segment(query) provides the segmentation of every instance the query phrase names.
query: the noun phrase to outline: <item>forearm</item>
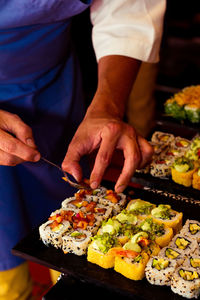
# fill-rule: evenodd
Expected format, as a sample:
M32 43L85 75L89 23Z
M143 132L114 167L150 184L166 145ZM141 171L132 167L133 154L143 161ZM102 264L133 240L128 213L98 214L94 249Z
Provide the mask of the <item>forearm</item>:
M138 72L140 64L140 61L134 59L129 57L117 55L112 55L103 57L99 60L98 69L98 84L96 93L94 98L91 104L88 109L86 116L89 114L95 116L96 114L104 116L107 114L116 118L122 119L123 117L128 97Z

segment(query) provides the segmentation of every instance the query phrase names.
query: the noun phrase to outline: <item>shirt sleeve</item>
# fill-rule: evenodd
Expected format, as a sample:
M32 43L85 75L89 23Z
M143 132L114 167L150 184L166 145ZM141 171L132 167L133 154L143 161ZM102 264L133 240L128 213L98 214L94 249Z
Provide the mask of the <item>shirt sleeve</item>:
M163 22L166 5L166 0L93 0L90 11L91 22L93 26L92 33L92 37L93 45L97 60L98 61L101 57L109 55L119 55L128 56L142 61L151 62L155 62L159 61L159 53L163 29Z

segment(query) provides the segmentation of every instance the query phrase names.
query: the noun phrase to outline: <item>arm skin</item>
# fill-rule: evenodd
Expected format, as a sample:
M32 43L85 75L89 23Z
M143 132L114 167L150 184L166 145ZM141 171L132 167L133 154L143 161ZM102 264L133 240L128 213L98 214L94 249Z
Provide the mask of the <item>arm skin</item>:
M92 188L96 188L100 183L103 177L104 173L110 162L115 149L119 149L123 152L124 158L124 164L120 175L116 183L115 188L115 192L122 192L128 184L136 168L140 168L148 162L153 153L153 149L145 139L138 135L133 127L122 121L125 110L128 97L140 66L140 62L132 58L123 56L113 55L107 56L100 59L98 67L98 85L96 93L86 113L85 117L76 132L69 146L64 160L62 164L62 168L74 176L77 181L82 180L82 171L79 164L80 158L84 155L89 154L98 149L94 165L90 177L90 184Z

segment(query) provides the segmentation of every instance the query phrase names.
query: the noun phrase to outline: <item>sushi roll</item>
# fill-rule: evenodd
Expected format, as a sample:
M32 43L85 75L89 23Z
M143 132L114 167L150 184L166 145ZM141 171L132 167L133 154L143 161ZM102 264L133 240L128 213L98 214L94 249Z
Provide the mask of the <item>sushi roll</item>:
M178 266L182 264L184 261L184 257L182 252L176 248L170 247L172 246L169 246L162 248L160 252L159 253L159 257L163 257L166 258L176 261Z
M198 190L200 190L200 167L198 167L197 171L193 173L192 183L192 187Z
M151 217L152 217L154 221L160 224L163 224L167 227L169 227L173 229L174 234L178 233L182 227L182 222L183 214L182 212L178 212L170 208L172 207L169 205L159 204L156 208L152 209L151 213Z
M180 235L182 234L177 234L172 240L169 245L171 247L178 250L178 251L182 253L183 256L186 256L190 254L194 253L198 246L197 241L186 236Z
M188 104L184 106L184 111L185 109L187 119L192 123L199 123L200 121L200 109L199 105L194 104L196 103L190 103L192 104Z
M173 142L175 138L173 134L166 133L164 132L157 131L155 132L154 132L151 138L151 141L154 143L159 144L163 144L168 145Z
M196 136L192 139L191 144L189 149L186 153L186 155L185 153L186 158L191 159L189 160L199 161L200 157L200 136L198 135Z
M171 283L171 290L175 293L187 298L198 298L198 297L200 293L200 273L194 268L184 267L182 266L177 268L172 276Z
M180 150L184 151L183 152L183 153L190 148L191 142L190 140L184 138L177 136L179 137L175 137L175 139L172 145L175 149Z
M165 158L168 162L168 160L172 162L172 164L175 160L177 158L183 155L184 153L183 149L179 149L172 146L170 147L169 147L161 154L160 158L165 160ZM171 171L170 172L171 174Z
M73 253L80 256L86 254L87 248L92 236L91 232L85 230L75 229L77 230L72 230L68 232L62 236L62 249L65 254L68 253Z
M187 158L183 156L178 158L177 158L173 164L171 170L172 180L177 183L185 186L188 187L192 185L192 181L194 172L197 170L197 163L196 165L195 161L192 161Z
M99 197L99 203L103 205L112 207L113 209L113 213L114 215L118 214L125 205L127 201L126 195L122 193L117 193L111 190L107 190L105 195L103 197Z
M98 199L97 197L92 197L93 196L89 197L85 197L84 199L78 199L75 197L71 197L64 200L61 205L63 209L80 209L85 210L87 206L88 207L95 207L97 203Z
M195 220L193 220L187 219L184 225L181 230L180 234L185 235L183 236L187 236L193 239L196 239L198 243L199 241L200 243L200 222L199 222Z
M59 221L57 216L57 219L53 220L49 220L45 223L43 224L39 227L39 231L40 237L45 245L51 244L52 245L57 248L61 248L62 246L62 235L69 230L71 226L69 222L63 219L61 220L60 218Z
M126 208L129 212L142 218L143 219L150 215L152 210L152 209L156 207L156 205L147 201L145 201L141 199L134 199L130 200Z
M148 282L155 285L163 285L170 286L171 279L174 272L177 266L177 262L168 258L164 258L159 256L152 256L147 263L145 270L145 275Z
M132 280L141 280L144 278L145 274L145 269L147 262L149 258L147 254L145 252L139 253L132 251L132 256L131 253L131 249L130 251L126 250L128 251L121 251L121 254L115 256L114 270L119 273L128 278Z
M150 237L150 239L155 241L155 243L159 245L162 248L168 245L171 240L173 237L173 229L166 226L163 225L165 224L160 224L154 221L153 218L146 218L139 226L142 231L145 231L149 233Z
M92 238L92 242L89 244L87 252L87 260L92 263L96 264L105 269L112 268L114 267L115 257L115 252L111 250L114 248L120 247L118 248L121 249L121 246L118 241L115 237L106 232L100 235L96 235Z
M169 99L164 103L164 108L165 112L167 115L172 117L178 120L182 120L186 119L186 113L184 109L184 104L183 106L182 102L180 106L180 102L176 101L173 97Z
M171 167L173 163L173 161L171 157L160 157L156 159L150 164L150 174L155 177L164 178L169 177L171 174Z
M200 256L195 254L195 252L192 256L188 256L185 260L184 262L184 266L191 267L199 270L200 272Z

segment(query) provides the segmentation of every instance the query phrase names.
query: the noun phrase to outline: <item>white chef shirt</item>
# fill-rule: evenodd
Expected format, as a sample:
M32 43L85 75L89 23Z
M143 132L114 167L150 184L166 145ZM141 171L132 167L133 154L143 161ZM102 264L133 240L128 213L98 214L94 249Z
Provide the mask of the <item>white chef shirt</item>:
M151 62L157 62L159 59L159 52L163 29L163 22L166 5L166 0L94 0L90 12L91 21L93 25L92 36L93 45L97 60L98 61L101 57L109 55L119 55L128 56L142 61Z

